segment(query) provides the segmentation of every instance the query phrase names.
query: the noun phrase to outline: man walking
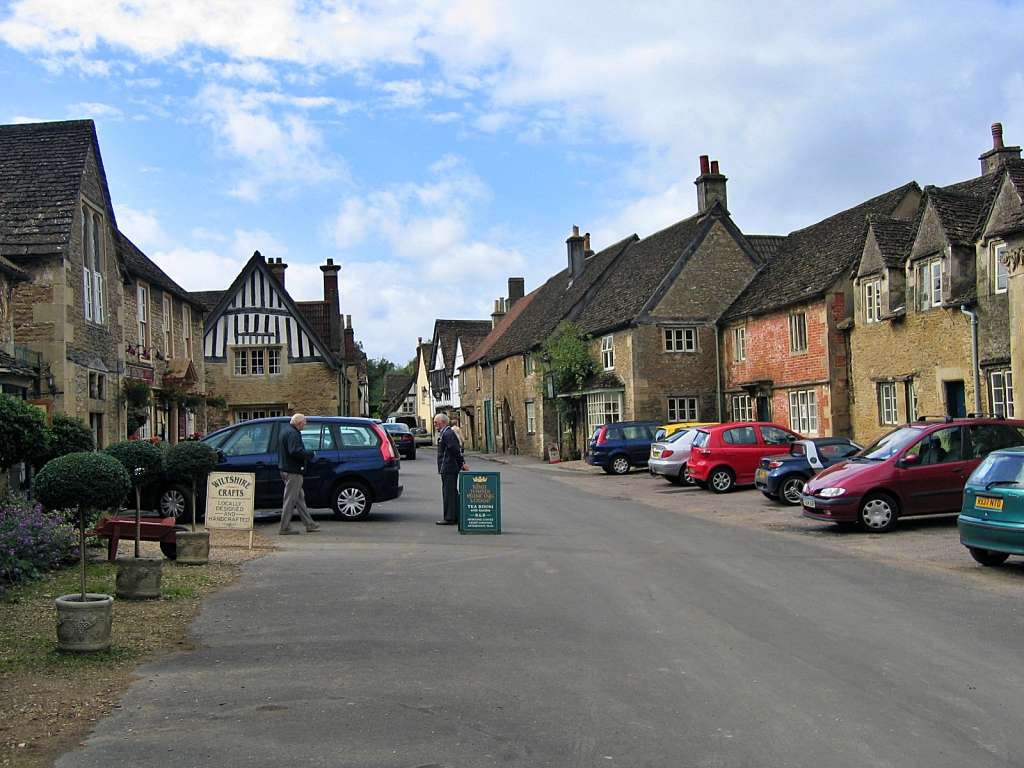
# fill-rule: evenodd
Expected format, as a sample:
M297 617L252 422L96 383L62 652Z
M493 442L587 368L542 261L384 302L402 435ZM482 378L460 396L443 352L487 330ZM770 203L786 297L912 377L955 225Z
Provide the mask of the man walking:
M438 525L458 525L460 503L458 487L459 472L468 470L459 439L449 425L449 417L443 413L439 413L434 416L434 427L438 431L437 448L437 457L438 471L441 476L443 507L443 520L436 521Z
M301 413L295 413L288 424L281 429L278 444L278 464L284 484L283 505L279 535L299 534L298 530L291 527L292 511L297 511L308 532L313 532L319 530L319 525L313 521L307 510L303 486L303 474L306 461L314 457L314 451L307 450L302 442L301 431L306 423L306 417Z

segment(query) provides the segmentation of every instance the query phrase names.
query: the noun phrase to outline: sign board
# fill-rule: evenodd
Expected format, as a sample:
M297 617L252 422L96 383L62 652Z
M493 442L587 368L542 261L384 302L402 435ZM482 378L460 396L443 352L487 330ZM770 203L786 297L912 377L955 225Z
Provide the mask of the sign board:
M461 472L460 477L460 506L459 533L464 534L470 532L487 532L501 534L500 494L500 472Z
M253 530L255 490L255 473L213 472L208 475L206 501L206 529L214 529Z
M553 464L561 462L560 456L559 445L557 442L552 441L547 443L545 445L549 463Z

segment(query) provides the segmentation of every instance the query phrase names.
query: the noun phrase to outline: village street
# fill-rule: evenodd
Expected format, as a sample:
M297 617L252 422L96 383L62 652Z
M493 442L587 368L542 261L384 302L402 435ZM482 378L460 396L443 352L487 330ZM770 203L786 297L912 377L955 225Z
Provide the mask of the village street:
M281 538L282 551L249 564L238 584L210 598L194 628L203 648L146 664L117 714L100 722L86 744L56 761L60 768L135 766L250 766L323 765L359 768L450 766L827 766L974 767L1019 765L1024 743L1020 723L1020 565L985 570L971 562L950 519L903 523L890 535L841 534L745 489L725 496L678 488L637 471L621 478L518 459L505 465L470 456L472 470L501 472L502 534L463 535L433 522L440 517L440 487L431 450L402 463L403 497L375 508L366 522L339 523L324 514L320 533Z

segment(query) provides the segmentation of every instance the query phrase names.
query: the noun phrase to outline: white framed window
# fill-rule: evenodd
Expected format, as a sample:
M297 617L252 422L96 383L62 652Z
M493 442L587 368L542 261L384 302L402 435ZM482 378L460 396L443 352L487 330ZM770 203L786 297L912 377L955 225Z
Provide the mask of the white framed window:
M414 396L407 396L405 400L402 402L401 409L401 413L407 415L414 414L416 405Z
M989 374L991 395L992 413L1001 414L1007 418L1014 418L1015 412L1013 396L1013 390L1012 371L1008 369L1000 371L994 371Z
M913 379L908 379L905 384L907 404L906 405L908 422L916 421L918 417L918 400L915 383Z
M879 413L880 423L883 425L896 425L898 422L898 415L896 393L896 384L893 382L883 382L878 384Z
M614 369L614 348L612 335L608 335L601 338L601 349L603 366L606 371Z
M880 322L882 313L881 302L881 279L874 280L864 283L864 306L865 322L869 324Z
M534 371L534 363L533 356L528 353L524 355L524 376L527 377L532 376Z
M807 352L807 336L806 313L800 312L790 315L789 320L789 325L791 352Z
M753 405L751 397L747 394L741 394L732 396L732 416L734 421L753 421Z
M1008 268L1003 258L1005 254L1006 248L1006 244L999 244L993 248L993 261L991 270L992 278L992 292L997 294L1006 292L1008 288Z
M535 402L532 400L525 401L526 425L528 434L536 434L536 413Z
M140 283L137 287L137 336L138 344L145 349L150 348L149 301L149 287Z
M919 311L924 311L941 306L942 300L942 283L941 260L938 256L920 261L915 267L918 305Z
M594 393L587 396L587 415L588 437L599 427L609 423L621 422L621 401L622 397L620 392Z
M806 436L813 437L818 436L818 425L816 401L816 390L804 390L789 392L790 414L790 428L794 431Z
M671 423L694 421L699 421L699 399L695 397L669 397L667 400L667 421Z
M265 375L266 371L265 364L265 349L249 349L249 366L251 375Z
M101 324L105 323L105 308L102 267L102 252L101 245L102 219L98 214L83 206L82 211L83 246L83 303L86 320Z
M697 328L666 328L664 331L665 352L697 352Z
M234 351L234 374L237 376L241 376L248 375L249 371L248 364L248 350L242 349Z
M264 418L279 417L284 415L284 411L280 409L261 409L259 410L244 410L234 411L234 423L239 423L255 419Z
M182 336L184 348L184 356L190 360L192 357L192 344L191 321L191 311L189 306L183 304L182 311Z
M172 303L169 296L164 295L162 300L163 310L164 346L163 351L167 358L174 358L173 332Z
M732 358L734 363L741 363L746 361L745 334L745 327L740 327L732 330L733 343Z

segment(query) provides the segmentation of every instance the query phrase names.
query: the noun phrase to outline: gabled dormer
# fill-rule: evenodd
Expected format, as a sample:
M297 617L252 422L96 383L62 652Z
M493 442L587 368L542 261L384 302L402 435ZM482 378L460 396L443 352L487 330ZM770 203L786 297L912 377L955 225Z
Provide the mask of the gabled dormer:
M916 224L914 219L901 217L872 214L868 216L868 230L855 281L856 323L872 325L904 315L906 311L906 286L904 264L912 241Z

